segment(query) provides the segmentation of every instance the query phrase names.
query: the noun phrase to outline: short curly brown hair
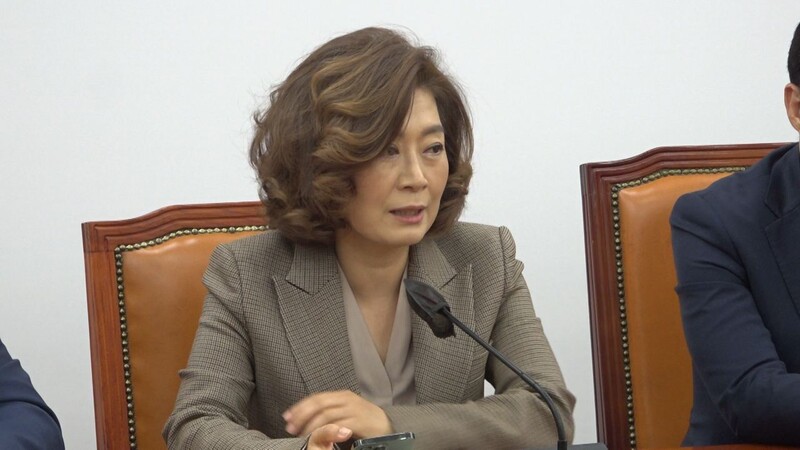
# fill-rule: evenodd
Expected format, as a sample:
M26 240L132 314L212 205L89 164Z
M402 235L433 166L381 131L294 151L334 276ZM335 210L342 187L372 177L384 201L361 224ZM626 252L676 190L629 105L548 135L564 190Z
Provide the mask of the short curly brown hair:
M442 233L454 224L462 212L472 174L471 159L474 146L470 116L462 91L456 82L441 70L438 54L434 48L413 45L401 32L383 28L365 28L333 39L314 51L294 69L287 79L272 90L268 107L254 114L255 133L250 149L250 161L260 181L260 197L265 205L270 225L294 242L309 244L329 244L334 242L335 230L346 226L344 207L355 192L352 175L387 147L401 131L416 88L427 89L435 98L445 134L445 145L449 168L449 175L438 214L428 234Z

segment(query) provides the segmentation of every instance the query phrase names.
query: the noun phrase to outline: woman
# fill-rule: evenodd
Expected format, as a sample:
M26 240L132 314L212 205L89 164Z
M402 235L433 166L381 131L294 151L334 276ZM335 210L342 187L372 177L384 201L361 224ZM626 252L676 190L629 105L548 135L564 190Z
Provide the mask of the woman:
M270 105L256 117L256 132L251 149L251 162L257 171L272 231L221 246L214 253L204 280L209 292L174 411L163 432L171 449L249 448L327 449L351 439L411 430L416 434L415 449L480 448L515 448L554 444L556 438L552 418L543 401L464 333L444 340L435 337L425 323L411 313L402 284L406 276L435 286L451 304L454 314L509 356L550 391L571 435L574 398L568 391L534 312L511 235L506 229L458 222L471 176L472 132L467 108L457 85L439 69L435 50L414 46L402 35L389 29L367 28L334 39L312 52L270 96ZM484 378L494 384L497 394L483 399Z

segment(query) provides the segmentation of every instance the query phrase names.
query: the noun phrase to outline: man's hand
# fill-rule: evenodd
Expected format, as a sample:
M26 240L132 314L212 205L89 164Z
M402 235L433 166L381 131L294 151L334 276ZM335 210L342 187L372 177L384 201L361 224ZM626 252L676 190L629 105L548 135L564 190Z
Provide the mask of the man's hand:
M319 393L306 397L291 407L283 413L283 417L287 424L286 431L294 435L304 435L330 424L334 424L352 430L353 435L359 438L378 436L391 433L392 429L388 418L381 408L356 394L350 391L336 391Z

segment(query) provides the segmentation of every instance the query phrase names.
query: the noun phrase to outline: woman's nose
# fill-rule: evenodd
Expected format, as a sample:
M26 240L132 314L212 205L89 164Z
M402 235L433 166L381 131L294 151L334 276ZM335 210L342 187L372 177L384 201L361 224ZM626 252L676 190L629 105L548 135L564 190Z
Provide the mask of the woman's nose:
M402 188L416 190L422 189L427 186L427 180L420 159L418 155L409 155L403 159L402 170L400 178L400 183Z

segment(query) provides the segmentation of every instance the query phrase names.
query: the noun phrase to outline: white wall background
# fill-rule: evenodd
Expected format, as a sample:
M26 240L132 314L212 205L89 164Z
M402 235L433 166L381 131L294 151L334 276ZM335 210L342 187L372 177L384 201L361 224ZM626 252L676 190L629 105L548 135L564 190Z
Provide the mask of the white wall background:
M132 2L3 0L0 9L0 337L30 373L37 388L59 416L69 449L95 448L87 319L80 222L134 217L171 204L256 199L256 186L246 161L250 113L261 102L268 87L284 78L302 56L332 36L369 25L398 24L412 29L424 43L441 48L449 65L467 90L474 113L477 144L476 173L465 219L508 226L514 233L538 310L571 389L578 396L576 443L596 440L578 165L584 162L622 159L656 146L786 141L797 138L784 117L781 91L786 81L785 58L794 28L800 18L800 2L793 0L496 2L370 1L231 1Z

